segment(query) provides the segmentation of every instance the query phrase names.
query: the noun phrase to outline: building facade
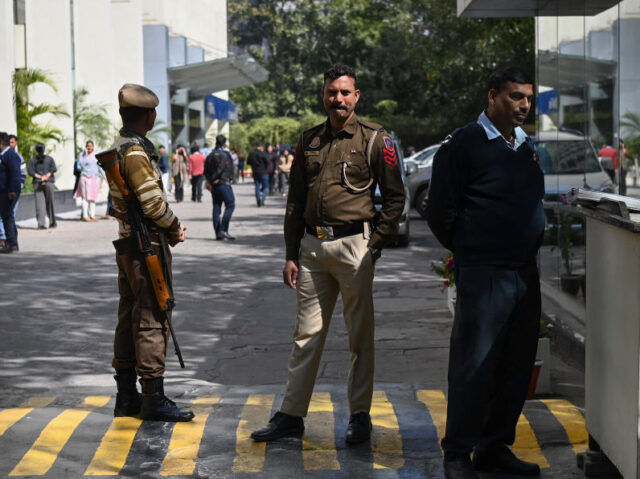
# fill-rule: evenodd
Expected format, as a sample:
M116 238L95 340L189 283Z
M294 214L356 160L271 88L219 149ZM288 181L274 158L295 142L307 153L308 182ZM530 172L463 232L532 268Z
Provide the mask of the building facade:
M177 141L187 145L197 140L201 143L220 132L228 132L229 118L212 118L205 113L205 97L210 94L227 101L229 89L266 79L266 72L249 58L229 57L227 47L227 17L226 0L0 0L0 87L6 94L0 98L0 131L16 132L16 123L12 95L11 79L14 71L21 68L38 68L46 71L57 85L57 93L45 85L38 85L30 91L30 99L35 103L63 104L70 116L55 119L56 126L62 130L67 140L62 143L46 145L58 164L57 187L61 189L73 188L74 141L72 116L74 92L82 86L89 90L88 103L105 105L115 128L119 127L117 92L123 83L141 83L157 92L159 99L156 141L170 147ZM194 66L202 67L209 73L198 85L200 91L182 77L188 77ZM221 78L214 74L223 70L229 74ZM171 74L177 68L183 75ZM41 121L47 122L52 119L43 117ZM96 145L100 149L109 145Z

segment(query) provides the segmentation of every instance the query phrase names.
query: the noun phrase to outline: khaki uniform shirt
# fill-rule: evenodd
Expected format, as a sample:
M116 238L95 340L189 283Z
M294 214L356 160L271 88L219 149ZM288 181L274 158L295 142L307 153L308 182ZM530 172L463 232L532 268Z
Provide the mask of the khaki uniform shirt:
M373 200L376 184L380 187L383 200L382 210L369 243L370 247L381 249L394 239L405 203L405 194L400 170L403 166L398 159L391 139L381 126L361 120L354 115L340 132L335 135L331 132L329 121L303 132L297 146L295 159L291 168L289 189L284 228L287 260L298 260L300 244L306 226L336 226L373 219L376 213ZM377 132L371 151L371 165L367 165L367 145L374 132ZM370 186L362 191L355 191L367 186L372 178Z
M130 137L121 135L111 147L116 149L121 153L120 165L121 173L128 187L137 197L145 217L151 221L152 230L167 232L173 241L179 237L182 229L179 221L170 208L168 204L159 169L151 161L150 156L154 155L154 151L147 151L136 137ZM115 207L120 210L126 210L127 206L122 195L116 185L109 182L109 187ZM119 219L119 238L129 237L131 233L131 226ZM125 145L133 142L134 144L121 151Z

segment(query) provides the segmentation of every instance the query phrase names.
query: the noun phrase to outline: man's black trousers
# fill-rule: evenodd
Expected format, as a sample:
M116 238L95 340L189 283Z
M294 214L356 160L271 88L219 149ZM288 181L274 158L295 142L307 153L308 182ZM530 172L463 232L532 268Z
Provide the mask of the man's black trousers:
M516 426L526 397L535 359L541 311L540 283L536 263L532 263L518 270L487 266L456 267L457 298L454 324L451 337L448 379L449 383L446 434L442 442L446 458L450 459L469 454L474 446L490 447L497 444L512 445L515 439Z

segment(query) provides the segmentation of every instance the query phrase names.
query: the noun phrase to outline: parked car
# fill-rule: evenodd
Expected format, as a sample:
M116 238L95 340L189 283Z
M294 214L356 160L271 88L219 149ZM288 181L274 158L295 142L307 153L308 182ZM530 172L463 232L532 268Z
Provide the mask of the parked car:
M395 134L390 135L393 140L399 164L404 167L400 168L405 190L405 205L400 220L398 233L396 241L396 245L402 247L406 247L409 245L410 237L410 216L409 214L411 206L410 201L408 184L407 179L409 178L406 173L406 166L403 157L403 151ZM382 205L382 196L379 188L377 185L374 196L374 204L377 211L380 212Z
M616 193L616 188L598 160L597 154L588 138L578 134L562 131L540 132L534 138L541 168L545 176L545 202L554 202L559 201L561 195L565 195L573 188L580 188L609 193Z
M435 144L424 149L405 159L405 168L408 173L408 178L409 198L410 206L415 208L420 215L424 218L426 214L424 209L425 199L427 195L432 172L433 159L441 144Z

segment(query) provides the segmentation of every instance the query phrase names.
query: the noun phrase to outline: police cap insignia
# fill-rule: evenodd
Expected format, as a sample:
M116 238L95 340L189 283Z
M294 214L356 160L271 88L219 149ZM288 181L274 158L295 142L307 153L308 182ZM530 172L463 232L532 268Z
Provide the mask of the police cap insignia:
M393 150L394 148L392 139L389 137L386 136L383 138L385 146L388 149Z
M314 148L318 148L316 147L320 146L320 138L318 137L316 137L310 142L309 147Z

